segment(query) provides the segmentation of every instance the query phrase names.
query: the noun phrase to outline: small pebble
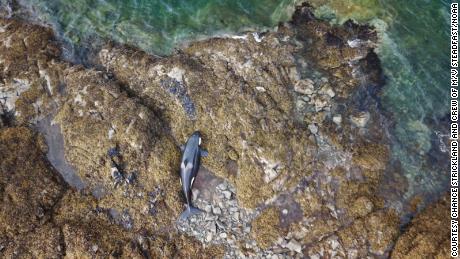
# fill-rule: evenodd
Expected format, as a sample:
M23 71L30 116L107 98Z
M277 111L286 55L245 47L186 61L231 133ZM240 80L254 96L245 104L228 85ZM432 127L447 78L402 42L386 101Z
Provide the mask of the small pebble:
M298 253L301 253L302 251L302 247L300 243L293 239L291 240L290 240L288 244L286 246L289 250L294 251Z
M335 92L330 88L329 87L326 91L326 94L330 96L329 97L333 98L335 96Z
M93 245L92 248L93 252L97 252L98 250L98 246L97 245Z
M206 242L210 242L212 240L213 236L214 235L210 232L209 231L206 237Z
M225 190L226 188L224 183L222 183L218 185L217 188L217 189L221 190Z
M310 124L309 123L308 128L312 134L317 134L318 132L318 127L314 124Z
M227 191L224 191L222 192L224 196L226 199L230 199L231 197L231 192Z
M338 115L334 115L332 121L333 119L333 121L336 125L340 126L342 122L342 117L339 113Z
M196 200L197 199L200 192L198 189L194 189L193 191L192 189L192 200Z
M210 227L210 231L213 233L216 233L217 232L217 228L216 224L213 223Z
M219 215L222 213L221 209L218 207L213 207L213 213Z
M256 90L262 92L266 92L266 89L263 87L256 87Z

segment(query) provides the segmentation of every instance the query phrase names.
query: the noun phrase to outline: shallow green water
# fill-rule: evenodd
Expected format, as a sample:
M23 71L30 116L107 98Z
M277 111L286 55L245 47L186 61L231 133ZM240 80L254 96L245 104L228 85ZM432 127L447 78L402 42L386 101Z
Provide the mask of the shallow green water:
M35 13L42 19L57 27L60 32L74 43L79 43L85 40L89 36L95 33L100 36L112 39L116 41L136 45L145 50L159 54L169 54L178 43L204 36L219 33L242 31L246 28L252 28L271 27L279 21L288 19L288 7L292 0L220 0L216 1L200 0L187 1L175 0L55 0L48 1L31 0L23 2L35 6Z
M412 187L414 192L421 191L431 192L447 186L448 173L436 165L426 166L421 163L430 163L432 158L428 157L430 149L439 149L439 146L433 146L433 137L436 143L436 132L448 133L442 130L441 124L447 125L447 123L438 121L449 112L449 73L449 6L448 1L400 1L393 0L384 2L383 8L388 10L389 16L392 20L378 52L383 60L384 71L388 78L388 83L383 96L384 106L395 115L397 140L393 148L394 156L400 160ZM444 164L448 165L448 160L444 160Z
M449 111L449 22L449 1L427 0L408 1L392 0L330 0L322 7L318 9L317 14L339 23L349 18L375 25L380 34L381 41L378 47L377 52L382 61L386 82L382 97L382 104L384 109L391 112L396 123L392 133L394 137L392 146L394 160L401 164L404 173L408 178L410 185L407 196L417 193L433 194L447 188L449 176L445 167L440 165L448 165L447 152L444 161L439 161L440 146L437 134L448 134L442 125L446 126L447 122L440 121ZM353 5L364 6L364 10L354 11Z
M442 132L439 120L448 113L448 45L449 2L445 0L417 0L411 1L389 0L311 0L318 8L316 14L338 24L349 18L362 22L370 22L376 26L381 38L378 50L387 80L387 84L382 94L382 107L391 113L396 124L391 133L393 137L393 153L395 161L400 164L410 183L408 195L420 192L437 192L447 187L448 173L442 171L433 150L439 149L436 132ZM208 35L223 33L241 32L248 28L269 28L289 18L296 0L195 0L191 1L169 0L51 0L47 1L33 0L22 1L22 4L33 6L33 11L39 19L53 25L62 36L74 44L86 45L93 34L121 42L136 45L143 49L156 54L168 54L182 42Z

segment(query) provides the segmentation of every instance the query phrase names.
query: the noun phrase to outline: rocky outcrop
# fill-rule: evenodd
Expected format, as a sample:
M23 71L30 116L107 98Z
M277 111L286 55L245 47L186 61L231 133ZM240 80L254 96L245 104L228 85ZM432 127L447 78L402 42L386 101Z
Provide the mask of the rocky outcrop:
M131 232L118 225L108 216L109 212L99 207L97 201L94 197L76 192L67 185L46 159L46 145L44 139L31 129L24 127L11 127L0 129L0 200L1 204L0 213L0 256L7 258L63 258L105 258L110 257L135 258L143 258L147 256L168 258L175 257L182 258L200 254L207 258L219 257L223 255L222 247L214 246L203 248L199 242L180 234L157 234L154 239L149 236L147 232L137 233Z
M236 39L220 38L194 43L182 52L166 59L155 59L144 53L121 46L108 46L99 52L99 62L119 80L130 93L143 100L161 114L175 140L181 141L195 129L201 129L205 135L210 156L205 165L212 171L237 185L239 201L245 206L253 208L275 194L298 182L300 178L308 176L313 167L314 155L318 152L315 137L318 132L318 125L323 132L328 128L321 126L332 121L332 116L350 117L346 110L342 116L337 109L338 100L349 97L351 92L359 87L361 78L353 75L366 68L367 57L374 55L369 45L375 35L365 29L351 25L346 29L336 28L316 20L300 8L292 24L277 28L277 32L264 34L259 43L252 34ZM354 40L363 42L360 48L354 48L345 44L354 37L363 37ZM340 129L350 129L351 123L347 120ZM238 173L228 169L231 164L236 164ZM315 51L324 48L321 52Z
M379 112L375 94L381 86L381 73L378 59L372 50L376 37L372 29L349 22L342 26L334 26L316 19L307 4L297 8L292 20L271 32L246 34L232 38L214 38L196 42L168 57L156 57L131 47L109 44L97 52L92 69L61 60L59 46L48 29L11 19L0 19L0 93L2 97L2 152L11 158L0 161L7 177L0 182L4 219L14 228L4 228L5 240L0 240L0 253L7 255L45 251L44 257L103 257L114 256L137 257L187 257L198 253L206 257L340 256L354 258L388 256L399 234L399 212L385 206L380 190L385 187L384 173L393 169L389 165L390 151L385 133L385 120ZM196 129L203 133L203 143L209 153L195 183L193 202L205 212L187 222L175 222L183 208L180 185L177 174L181 143ZM25 149L17 155L6 152L22 142L37 148ZM33 233L47 242L36 243L27 239L24 233ZM25 190L8 187L23 181L14 177L24 177ZM43 209L43 221L33 214ZM30 164L29 170L17 168L22 163ZM400 182L398 191L404 190L404 181Z
M39 257L46 257L51 254L58 255L63 251L60 247L60 230L52 223L53 211L65 191L65 184L51 168L44 154L46 150L46 145L43 139L29 129L22 127L17 128L0 129L0 190L1 205L0 212L0 251L7 255L12 255L17 251L24 255ZM43 236L50 236L45 241L41 240Z
M258 245L263 249L266 249L272 246L278 238L280 238L285 235L281 231L280 221L281 215L280 211L274 208L270 208L263 211L252 223L252 234L256 240Z
M377 89L380 83L380 71L376 57L372 50L375 35L370 29L349 23L342 27L335 27L315 19L307 7L298 8L291 23L278 27L277 32L269 32L262 35L252 34L234 38L218 38L194 43L182 51L168 58L152 57L140 51L122 46L110 45L100 50L98 62L120 82L135 97L143 100L163 118L173 138L179 143L196 128L202 130L206 139L205 144L210 154L204 165L217 175L234 184L240 206L257 209L251 213L257 219L258 210L265 206L279 203L279 197L294 195L305 200L303 220L288 220L293 224L286 245L293 238L301 239L305 247L347 226L359 217L365 217L383 208L382 200L376 197L377 187L389 158L388 149L379 124L381 119L375 108L375 101L370 100L363 110L362 104L353 100L353 96ZM388 237L372 248L363 243L359 246L364 247L357 256L363 256L369 253L386 254L398 232L397 217L393 212L378 212L377 217L388 219ZM251 231L262 247L267 248L269 232ZM292 200L286 207L298 207L301 201ZM310 202L316 198L318 206L312 208ZM281 217L296 217L286 208L287 214ZM364 240L369 237L365 234L358 234ZM285 249L284 241L279 244ZM305 235L313 232L319 235ZM356 203L350 208L350 202Z
M450 193L445 195L438 201L426 208L411 221L399 238L391 255L392 258L446 258L450 257L450 230L449 226L450 212Z
M1 20L2 51L0 51L2 69L0 90L2 94L2 128L0 132L0 195L1 199L0 244L0 254L5 257L80 258L119 256L132 258L145 256L162 257L189 257L195 254L201 254L205 257L218 257L223 254L222 248L217 246L202 247L200 243L179 233L171 233L166 229L156 233L155 239L151 239L151 229L140 232L132 231L134 220L144 214L154 214L160 216L150 218L151 225L163 228L175 220L167 213L178 213L180 205L179 192L173 192L165 199L158 192L146 193L144 198L132 193L135 186L141 181L154 184L162 181L162 177L146 180L138 173L143 167L130 168L122 159L129 154L116 151L125 148L119 143L111 145L108 131L119 125L135 127L138 134L130 134L127 129L125 143L134 146L147 140L149 147L157 137L157 147L170 143L171 147L163 147L160 156L169 156L164 150L171 150L175 156L179 155L174 146L162 132L155 131L155 120L145 120L155 117L150 111L120 92L117 83L104 77L102 73L71 65L58 59L58 52L48 52L54 45L52 34L47 29L13 20ZM74 110L74 103L84 106L85 96L88 92L98 97L105 108L112 106L115 112L119 107L126 112L131 109L140 119L146 113L142 121L125 124L127 117L116 117L124 114L130 117L134 113L118 113L112 118L108 109L99 114L88 105L88 110L84 110L86 117L80 118L81 110ZM138 199L146 202L130 201L141 214L130 215L129 206L107 205L106 201L117 201L113 196L132 195L124 200ZM78 192L64 181L72 173L86 184L82 192ZM150 163L149 169L163 173L170 158L158 159ZM122 176L119 188L114 188L116 183L111 170L115 163ZM81 144L90 141L95 155L84 153ZM93 162L99 155L107 160L107 171L100 168L100 184L97 179L99 165L105 169L105 164L101 161ZM112 187L108 196L102 186L103 181ZM69 151L64 157L50 155ZM142 156L136 161L140 163L150 158ZM37 43L27 43L32 36ZM145 123L144 130L139 131L141 123ZM105 126L109 127L103 132L97 132ZM95 120L89 126L85 120ZM72 167L61 166L68 162ZM129 179L129 172L136 176ZM113 132L114 138L118 138L117 132ZM106 142L100 142L102 134ZM104 124L109 118L111 123ZM57 169L69 170L56 172ZM76 181L67 181L72 185ZM155 168L155 163L162 168ZM4 39L10 40L6 45ZM60 136L64 142L60 143Z

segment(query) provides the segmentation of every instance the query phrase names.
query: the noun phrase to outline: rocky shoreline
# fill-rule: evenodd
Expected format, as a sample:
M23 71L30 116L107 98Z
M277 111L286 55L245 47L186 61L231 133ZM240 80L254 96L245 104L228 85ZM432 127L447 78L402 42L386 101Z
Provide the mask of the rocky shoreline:
M406 254L445 253L448 224L440 211L449 211L444 198L414 218L411 222L431 226L423 229L409 223L409 228L401 229L401 218L408 209L397 202L404 193L406 184L389 160L388 120L378 109L378 91L384 85L379 60L373 50L377 37L372 28L348 22L341 26L334 26L315 18L307 4L297 7L291 22L279 25L273 32L251 33L231 38L213 38L196 42L168 57L156 57L134 48L113 43L106 45L93 56L91 68L63 61L60 44L49 29L12 18L0 20L0 102L2 110L0 129L0 255L8 257L85 258L121 257L126 258L189 257L199 254L204 258L223 257L227 258L244 257L258 258L387 257L403 258ZM209 151L195 184L194 203L206 212L186 222L175 222L183 207L178 177L179 145L197 128L203 133L204 145ZM415 246L411 246L411 237L430 232ZM440 224L430 224L434 217Z

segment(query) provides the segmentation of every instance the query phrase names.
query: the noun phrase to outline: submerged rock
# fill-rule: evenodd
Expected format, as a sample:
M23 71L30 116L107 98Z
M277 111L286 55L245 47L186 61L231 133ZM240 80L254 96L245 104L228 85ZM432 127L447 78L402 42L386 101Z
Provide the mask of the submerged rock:
M351 121L356 127L363 128L365 127L370 119L370 114L367 112L361 112L356 115L351 116L350 119Z

